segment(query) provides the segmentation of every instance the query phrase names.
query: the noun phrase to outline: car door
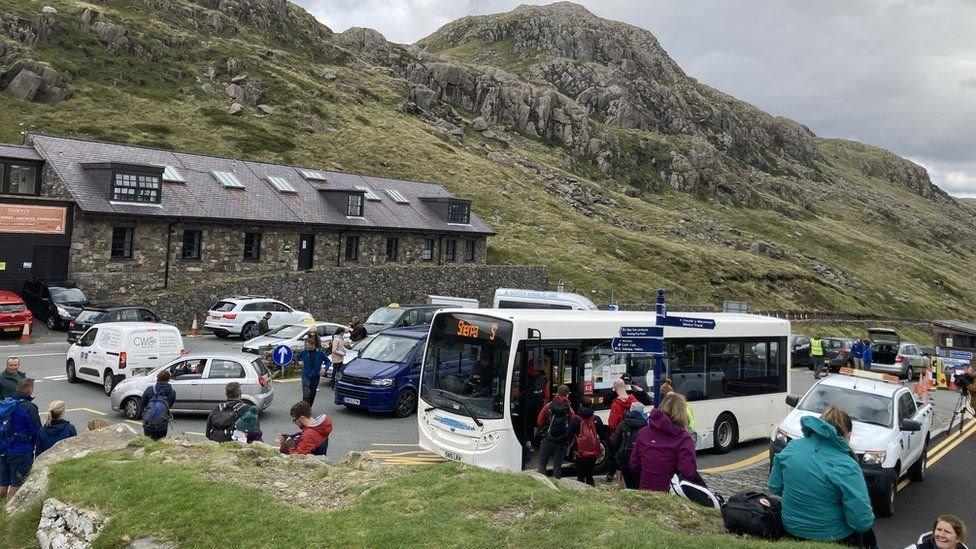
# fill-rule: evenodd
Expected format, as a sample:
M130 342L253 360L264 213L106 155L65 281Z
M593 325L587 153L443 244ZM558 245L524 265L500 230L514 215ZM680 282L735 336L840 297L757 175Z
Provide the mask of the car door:
M100 382L100 361L95 344L99 329L94 327L84 333L75 344L78 349L78 361L76 365L76 374L80 377L93 381Z
M914 432L909 432L901 431L901 437L902 447L907 459L902 459L903 469L906 469L918 456L924 443L924 434L922 431ZM899 422L903 419L917 420L917 407L913 397L909 391L904 391L900 393L898 402Z
M211 409L215 405L226 400L226 385L233 381L244 384L245 372L244 366L235 360L214 358L210 360L201 385L201 403L204 409Z
M192 358L177 362L169 366L171 377L171 383L176 393L176 403L175 408L186 410L209 410L209 406L205 408L201 401L202 383L207 360L203 358Z

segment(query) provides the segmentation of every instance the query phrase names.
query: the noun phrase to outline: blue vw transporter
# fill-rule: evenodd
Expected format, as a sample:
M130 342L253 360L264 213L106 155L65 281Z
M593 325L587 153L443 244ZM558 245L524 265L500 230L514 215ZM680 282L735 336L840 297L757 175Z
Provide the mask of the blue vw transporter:
M403 328L393 328L382 331L360 351L359 356L343 367L340 378L336 381L335 404L377 412L393 413L397 417L406 417L416 412L420 370L430 325Z

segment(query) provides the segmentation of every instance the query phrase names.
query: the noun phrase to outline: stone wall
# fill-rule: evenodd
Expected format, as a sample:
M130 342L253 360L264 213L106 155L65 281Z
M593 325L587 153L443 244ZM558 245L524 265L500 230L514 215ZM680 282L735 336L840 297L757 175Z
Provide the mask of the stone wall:
M532 289L550 289L548 268L541 266L501 266L468 264L451 266L389 265L342 267L293 273L231 278L183 287L177 290L143 292L133 295L133 301L148 305L165 320L187 331L193 312L202 315L218 300L237 294L262 295L279 299L299 309L309 311L319 320L347 322L353 314L364 316L376 308L395 302L406 304L424 303L428 294L478 299L482 306L490 306L495 289L501 287L514 287Z

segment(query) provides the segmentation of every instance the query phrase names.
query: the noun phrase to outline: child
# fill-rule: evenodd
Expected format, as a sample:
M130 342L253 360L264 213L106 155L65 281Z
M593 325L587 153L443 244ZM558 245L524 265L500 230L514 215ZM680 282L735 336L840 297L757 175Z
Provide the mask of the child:
M235 430L232 436L232 440L243 443L249 444L256 441L262 441L263 434L259 427L258 408L252 405L247 410L235 423Z

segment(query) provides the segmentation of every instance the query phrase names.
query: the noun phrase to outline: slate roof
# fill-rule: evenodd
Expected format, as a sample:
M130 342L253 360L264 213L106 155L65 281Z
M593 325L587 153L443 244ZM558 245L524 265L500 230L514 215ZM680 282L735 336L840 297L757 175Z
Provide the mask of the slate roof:
M0 144L0 158L21 160L42 161L43 159L34 148L27 146L4 144Z
M932 322L937 326L942 326L954 330L971 334L976 335L976 324L968 323L956 320L937 320Z
M85 212L92 213L237 222L241 221L317 225L343 228L382 229L486 235L496 234L489 226L472 212L469 226L448 224L446 219L434 212L421 197L452 197L450 193L439 184L408 181L318 169L202 155L183 152L36 134L30 134L28 140L68 187L78 206ZM161 205L145 205L110 202L107 182L96 181L81 164L108 162L158 167L173 166L186 179L186 183L163 182ZM318 188L355 191L357 186L369 186L381 200L364 200L364 218L350 218ZM245 189L226 188L212 176L214 170L232 172L244 184ZM296 189L296 193L281 193L267 180L268 176L284 177ZM308 181L299 173L300 169L318 171L326 176L326 181ZM409 200L409 204L398 204L382 191L389 188L398 190Z

